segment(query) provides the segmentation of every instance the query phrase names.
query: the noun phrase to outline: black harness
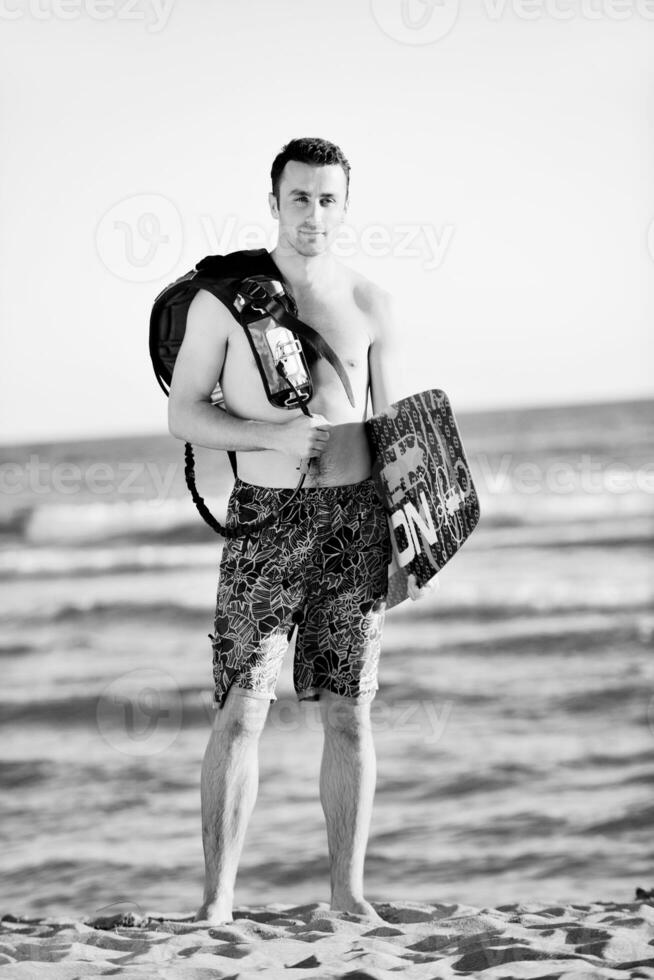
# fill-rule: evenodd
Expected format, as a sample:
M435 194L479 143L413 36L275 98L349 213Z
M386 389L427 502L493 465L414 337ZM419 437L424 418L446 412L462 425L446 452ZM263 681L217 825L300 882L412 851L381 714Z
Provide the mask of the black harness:
M310 366L318 357L327 360L338 374L351 404L355 404L349 378L338 356L320 334L297 317L297 308L286 282L267 249L236 251L223 256L206 256L192 270L162 290L154 301L150 319L149 347L156 378L164 393L168 396L175 362L184 337L189 305L200 288L209 291L226 305L245 331L269 401L277 408L300 409L308 416L312 415L307 406L313 394ZM230 529L220 524L211 513L196 488L193 446L185 442L185 475L188 488L199 512L207 524L217 533L227 538L241 537L269 525L279 518L280 510L276 509L260 521ZM293 493L283 506L288 506L303 486L309 463L304 460L300 477ZM211 395L211 403L220 408L225 404L219 382ZM233 473L237 476L236 454L228 451Z

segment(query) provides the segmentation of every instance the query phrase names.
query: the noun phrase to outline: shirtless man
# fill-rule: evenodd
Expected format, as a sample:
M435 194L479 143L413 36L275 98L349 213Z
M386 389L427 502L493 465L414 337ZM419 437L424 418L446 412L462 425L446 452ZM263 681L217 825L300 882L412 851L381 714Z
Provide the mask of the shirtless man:
M199 290L189 308L185 337L176 362L169 398L169 432L196 445L238 452L238 475L228 504L227 525L257 520L290 497L304 459L312 460L302 491L275 524L252 536L227 540L221 561L213 642L216 715L203 763L201 782L205 885L203 902L195 918L213 924L232 921L234 886L247 827L258 790L258 740L264 726L284 654L294 629L298 628L293 678L298 700L318 700L325 735L320 774L320 797L326 821L331 872L331 908L365 915L374 921L382 921L363 894L363 872L376 778L376 760L370 724L370 705L375 695L390 551L387 521L371 480L371 456L364 429L369 391L374 413L395 399L390 376L397 367L397 337L390 294L336 260L329 249L347 212L350 166L338 146L316 138L290 142L272 163L270 209L279 226L277 245L270 254L291 290L301 319L318 331L337 353L350 377L356 407L351 406L334 368L321 358L311 368L314 394L308 406L313 417L269 404L245 334L228 309L208 291ZM227 411L214 408L209 399L219 377ZM412 599L425 593L411 585Z

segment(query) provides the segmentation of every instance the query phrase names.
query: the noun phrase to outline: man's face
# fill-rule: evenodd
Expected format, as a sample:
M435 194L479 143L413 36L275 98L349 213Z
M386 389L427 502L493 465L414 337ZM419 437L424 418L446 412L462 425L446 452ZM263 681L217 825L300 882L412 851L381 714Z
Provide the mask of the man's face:
M339 164L318 166L290 160L285 166L280 179L278 205L273 193L268 196L272 215L279 220L279 244L284 249L289 249L305 256L317 255L326 251L343 221L347 207L346 198L347 180L343 169Z

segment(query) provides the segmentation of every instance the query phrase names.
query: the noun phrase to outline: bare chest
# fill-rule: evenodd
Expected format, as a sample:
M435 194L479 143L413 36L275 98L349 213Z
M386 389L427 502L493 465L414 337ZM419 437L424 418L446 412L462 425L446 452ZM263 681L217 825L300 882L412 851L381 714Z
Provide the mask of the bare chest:
M347 368L355 371L367 364L368 352L371 341L371 326L367 317L358 307L352 298L348 296L335 297L327 301L300 294L295 296L299 318L316 329L333 349Z

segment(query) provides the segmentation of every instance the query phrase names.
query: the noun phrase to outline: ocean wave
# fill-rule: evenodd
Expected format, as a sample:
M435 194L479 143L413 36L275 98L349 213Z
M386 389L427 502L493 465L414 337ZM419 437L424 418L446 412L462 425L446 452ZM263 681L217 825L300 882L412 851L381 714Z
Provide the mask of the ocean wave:
M113 574L123 574L158 569L218 566L222 547L221 541L217 539L209 542L197 543L133 544L129 546L73 548L67 547L21 548L9 548L0 553L0 579L14 579L18 576L25 577L66 577Z
M622 520L639 517L651 517L654 494L634 490L624 493L594 493L590 492L558 493L543 491L536 493L504 492L488 493L480 492L480 507L482 518L486 517L496 526L517 526L555 523L562 524L597 521Z
M142 541L146 535L155 540L167 540L171 533L184 530L191 534L197 526L208 533L189 495L183 498L62 504L44 504L33 508L23 520L25 541L32 544L105 541L126 536L131 540L135 534ZM227 502L226 496L218 499L207 497L206 502L210 510L218 515L224 514Z
M97 725L98 712L103 703L104 693L100 690L83 694L68 692L39 700L33 697L22 700L0 700L0 724L14 726L21 725L42 724L53 728ZM187 728L211 722L214 710L211 706L212 689L209 682L203 687L194 686L166 688L158 688L158 704L157 727ZM115 724L122 730L121 715L115 715ZM103 716L103 727L109 724L108 718Z
M142 603L120 602L91 602L87 604L66 603L45 613L44 618L55 623L74 623L90 619L95 623L111 621L120 622L131 620L143 621L149 619L158 623L195 624L200 617L207 618L209 611L207 606L190 606L178 603L146 601Z
M5 643L0 646L0 658L22 656L30 654L36 651L39 648L32 644L21 642L16 643Z
M46 782L52 774L52 766L44 760L0 760L0 783L5 791L10 790L19 790Z
M593 688L560 697L553 706L555 711L576 715L583 713L593 713L604 708L607 718L619 708L624 710L625 706L630 705L642 708L644 699L643 694L643 682L639 682L622 684L616 683L610 684L603 688ZM627 639L626 632L622 635ZM632 636L634 631L628 631Z
M71 623L87 620L95 620L122 622L135 619L142 621L187 622L207 613L207 606L193 605L165 600L154 602L148 599L130 601L120 600L114 601L74 600L42 602L29 611L29 622L34 625L38 622ZM583 604L576 602L556 606L552 604L544 606L542 602L519 602L511 603L502 598L495 604L487 602L449 602L443 599L437 608L422 611L410 609L404 614L393 615L396 623L407 623L407 642L411 643L409 621L437 623L462 620L470 621L492 622L525 617L551 615L556 611L569 615L592 612L607 612L606 602ZM652 608L649 603L630 606L630 611L646 610ZM1 617L5 622L13 620L11 613L6 613ZM623 612L625 606L619 605L616 610ZM22 615L15 618L22 620Z
M482 550L516 548L556 548L620 546L633 547L648 545L654 540L654 518L648 516L633 516L629 519L597 521L579 521L562 524L554 522L544 522L537 524L525 524L497 521L494 525L490 523L476 532L464 546Z
M627 752L605 753L588 752L583 757L583 764L590 769L600 769L615 768L623 772L630 765L651 765L652 759L652 751L648 748L640 753L630 748ZM579 759L573 758L559 764L564 768L579 770Z
M109 540L27 546L23 544L6 545L0 552L0 579L39 577L121 574L155 569L218 567L224 540L196 518L192 524L179 524L162 531L152 529L119 535ZM564 548L638 547L651 545L654 540L654 519L648 516L629 520L531 525L500 519L483 523L464 545L467 550L484 551L500 549L531 548L547 549Z
M0 543L20 543L32 546L119 544L200 542L212 534L199 515L190 495L180 497L144 500L65 500L11 504L6 499L0 518ZM624 524L638 519L649 522L649 534L652 534L652 493L635 490L623 493L587 492L558 493L545 489L535 493L520 492L512 488L491 487L487 489L479 485L481 517L479 528L505 530L556 526L563 533L564 527L578 527L581 532L592 533L592 525L605 523ZM220 519L225 515L228 492L205 498L210 510Z
M654 820L654 802L644 802L639 806L635 806L627 812L614 816L610 816L606 819L590 822L583 827L583 832L614 836L626 834L635 831L644 831L649 836Z

